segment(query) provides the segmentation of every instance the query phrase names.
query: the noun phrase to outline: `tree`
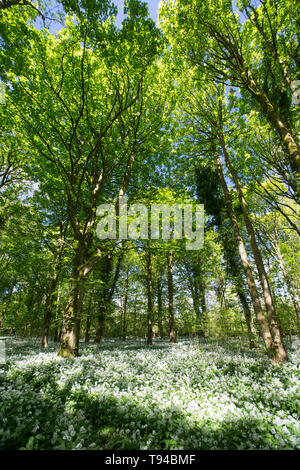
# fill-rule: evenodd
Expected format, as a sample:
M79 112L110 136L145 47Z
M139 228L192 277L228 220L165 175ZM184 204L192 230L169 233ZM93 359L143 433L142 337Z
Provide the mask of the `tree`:
M200 161L195 168L195 172L197 188L197 194L200 201L203 201L207 212L213 218L210 224L217 227L222 243L225 257L227 261L229 271L234 281L239 299L242 306L246 323L250 347L254 347L255 343L251 322L251 312L248 303L245 285L243 277L243 271L235 241L231 221L226 210L226 203L224 198L224 194L220 185L218 173L215 167Z
M70 281L69 298L64 315L64 327L59 354L70 357L78 354L78 347L81 311L83 302L85 280L99 260L98 249L93 246L96 206L106 198L111 198L119 185L119 195L124 194L128 186L133 166L141 157L139 153L143 144L160 124L165 111L161 94L157 88L150 91L151 79L156 69L154 62L160 43L159 32L145 16L145 10L141 7L139 21L128 12L128 18L124 20L122 30L114 30L109 22L102 22L102 42L94 44L94 37L89 38L89 28L82 23L75 25L69 21L66 30L61 31L56 39L41 35L31 54L31 61L25 77L14 84L13 103L27 137L35 142L34 151L43 157L41 174L41 162L36 159L35 178L45 180L48 174L56 174L55 187L67 194L67 213L74 240L74 252L72 274ZM158 113L150 116L147 111L150 102L157 107ZM50 139L57 147L49 146Z
M299 27L297 21L299 8L293 1L283 4L273 0L259 2L258 7L250 0L241 1L238 5L247 18L242 24L240 16L235 13L232 2L213 0L205 2L178 0L174 2L162 2L160 13L161 23L175 51L191 64L196 79L204 73L208 75L208 79L217 83L223 83L230 87L237 87L247 101L256 105L260 112L277 134L284 148L293 176L296 181L300 166L300 149L296 139L296 113L292 105L293 81L297 76L297 70L299 45L297 40ZM285 47L287 38L289 46Z
M282 343L281 336L276 316L274 303L267 275L255 236L253 225L249 215L248 207L237 172L231 161L224 135L224 115L226 111L226 138L229 131L234 133L235 116L230 117L230 107L225 105L224 86L205 84L205 75L200 83L199 80L196 87L192 83L188 98L186 94L185 113L191 116L191 120L196 128L198 151L203 153L207 156L213 154L221 185L224 193L227 209L234 231L237 245L247 280L255 312L261 328L267 350L274 361L283 361L287 360L286 352ZM236 215L233 209L230 196L222 167L222 163L219 153L219 148L223 156L227 167L236 187L246 229L249 236L252 251L262 287L268 318L268 325L265 320L246 251L240 232ZM233 145L232 153L238 151Z

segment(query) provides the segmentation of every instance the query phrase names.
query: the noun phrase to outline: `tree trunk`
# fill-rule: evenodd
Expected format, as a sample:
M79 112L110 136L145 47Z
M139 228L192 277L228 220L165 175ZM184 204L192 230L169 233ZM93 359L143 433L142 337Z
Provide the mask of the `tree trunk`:
M196 327L198 330L198 325L200 321L201 317L200 305L199 298L199 294L197 286L195 282L195 275L193 279L189 273L188 277L190 288L193 304L193 306L196 318Z
M112 255L106 255L103 260L103 279L104 285L101 292L100 296L98 319L98 323L94 343L98 344L102 341L104 331L106 314L111 305L111 301L116 287L120 272L121 264L124 252L122 251L117 260L115 271L112 281L110 283L110 277L112 269ZM123 241L122 244L123 247Z
M63 316L63 328L58 355L62 357L71 358L78 356L79 351L80 321L81 317L84 293L84 284L87 275L87 271L84 266L86 260L85 257L85 251L84 246L80 245L79 244L74 261L73 274L70 280L70 285L68 299Z
M128 270L126 272L125 289L123 301L123 313L122 332L122 338L124 342L126 338L126 326L127 328L126 319L127 310L128 294L128 287L129 283Z
M95 344L99 344L102 341L104 333L105 319L105 305L102 304L99 308L98 319L98 324L96 332L96 334L94 342Z
M259 276L263 292L266 308L268 320L272 334L274 346L276 353L278 362L287 361L287 354L285 350L281 339L281 335L276 316L276 313L271 291L267 275L259 248L257 243L254 229L249 214L248 206L244 196L242 188L236 171L232 165L228 154L223 135L220 133L220 141L228 170L232 176L238 193L239 200L241 204L244 221L246 227Z
M59 284L58 289L57 298L56 302L55 317L55 326L53 336L54 343L60 341L61 331L61 322L59 318L59 313L61 294L61 287Z
M151 254L149 241L148 240L146 251L147 276L147 345L152 345L153 329L152 330L153 308L153 296L152 275Z
M88 294L90 295L88 304L86 320L85 337L85 343L88 343L90 339L90 328L92 320L92 316L93 316L91 312L92 304L92 300L91 293Z
M252 331L251 322L251 313L247 300L245 293L243 289L243 288L238 286L237 289L238 296L243 309L243 311L246 323L247 331L249 342L249 346L251 349L256 347L255 337L254 336Z
M2 312L0 312L0 329L2 328L4 319L6 312L6 308L3 308Z
M193 262L192 267L192 276L188 274L188 278L192 297L193 305L196 317L196 334L200 336L200 337L204 337L204 318L206 314L205 289L204 283L202 278L202 274L198 262L197 264ZM187 266L186 268L188 271L189 269Z
M238 261L235 254L236 250L232 251L232 247L230 246L234 241L231 236L227 231L227 236L223 236L223 246L226 253L227 258L230 272L234 278L236 289L237 294L239 298L243 311L246 323L247 331L249 342L250 349L256 347L255 337L252 330L251 321L251 311L249 307L244 287L244 281L242 275L241 269L242 267Z
M105 287L102 287L102 290L100 294L100 300L98 304L98 323L96 331L94 343L99 344L103 338L106 312L107 305L106 304Z
M250 70L248 70L247 79L247 83L248 89L254 98L260 105L263 112L265 116L271 125L278 133L282 142L286 148L290 157L291 167L296 180L298 179L297 173L300 171L300 149L295 140L291 132L283 121L278 111L272 104L269 99L267 95L259 89Z
M199 296L201 308L201 317L200 324L199 335L203 337L205 336L205 325L206 321L207 309L205 297L205 279L204 279L202 270L200 269L196 284L198 285L197 290L199 292Z
M103 338L105 322L106 315L107 311L107 307L109 302L109 284L112 267L112 258L111 254L105 254L101 261L101 278L103 285L101 286L99 303L98 304L98 323L94 343L99 344Z
M169 312L169 332L170 342L174 344L177 340L177 334L175 326L174 309L174 297L173 274L173 253L171 250L167 255L167 259L168 281L168 290Z
M249 289L250 294L252 301L255 315L257 319L261 332L266 349L270 358L275 362L277 362L275 347L269 326L265 318L262 308L252 271L248 258L244 243L241 237L235 212L232 206L230 194L223 173L221 160L216 152L215 155L215 159L220 180L222 188L224 193L227 211L232 224L237 245L242 264Z
M162 322L163 309L162 306L162 292L161 281L162 281L161 277L160 277L157 282L157 304L158 318L157 316L158 322L158 326L160 338L163 339L164 335L163 327Z
M85 343L89 343L90 339L90 332L91 320L92 316L88 313L86 319L85 337Z
M59 266L63 247L62 243L59 242L58 248L51 278L49 291L47 295L46 302L46 308L45 312L43 329L42 340L42 347L47 348L48 346L48 339L51 322L53 305L57 296L56 290L59 272Z

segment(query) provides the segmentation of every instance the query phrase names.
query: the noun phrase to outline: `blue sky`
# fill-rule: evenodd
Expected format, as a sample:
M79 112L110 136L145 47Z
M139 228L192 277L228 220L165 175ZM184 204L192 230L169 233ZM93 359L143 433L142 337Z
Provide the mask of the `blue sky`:
M150 15L155 21L157 18L157 14L158 6L160 2L160 0L148 0L148 6Z
M156 21L157 19L157 13L160 0L143 0L144 2L148 4L149 13L150 17ZM112 3L117 7L118 11L118 12L116 23L119 27L123 18L123 10L124 0L112 0ZM50 29L49 27L50 32L54 34L57 30L61 28L61 24L60 26L58 22L52 22ZM41 27L41 21L39 17L36 22L36 27ZM55 5L55 2L52 3Z
M144 0L148 5L149 13L151 17L155 20L157 19L157 13L158 7L160 0ZM118 10L118 11L122 11L122 7L124 3L124 0L113 0L113 3L117 6Z

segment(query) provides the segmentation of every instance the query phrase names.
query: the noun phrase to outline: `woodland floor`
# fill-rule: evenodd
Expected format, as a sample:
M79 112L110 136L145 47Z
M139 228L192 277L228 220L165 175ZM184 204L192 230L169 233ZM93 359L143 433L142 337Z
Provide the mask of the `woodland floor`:
M152 347L147 347L144 340L105 340L100 346L81 344L81 356L71 361L56 356L57 344L51 343L47 352L42 350L38 340L7 339L7 363L0 365L0 449L182 449L186 450L207 449L300 449L300 340L295 337L287 342L290 362L281 366L271 365L262 350L249 351L239 341L231 340L219 345L215 341L183 339L173 345L156 339Z

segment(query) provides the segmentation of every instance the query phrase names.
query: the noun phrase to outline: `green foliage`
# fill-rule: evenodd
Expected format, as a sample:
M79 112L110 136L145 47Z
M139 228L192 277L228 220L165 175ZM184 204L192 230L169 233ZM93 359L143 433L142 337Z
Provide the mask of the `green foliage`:
M160 17L158 25L149 16L147 4L139 0L125 0L123 20L116 22L117 9L110 0L62 0L53 4L46 0L36 9L25 2L0 8L0 78L5 84L5 104L0 104L0 333L13 336L53 338L69 345L85 338L86 342L105 337L101 345L81 344L83 355L75 360L56 358L54 342L47 353L41 352L35 342L16 340L11 350L13 357L0 374L2 428L0 449L135 449L149 448L254 449L299 448L298 358L292 337L299 332L299 190L295 163L298 145L291 150L280 130L295 141L300 111L293 102L293 82L298 79L299 53L299 8L295 1L209 0L167 0L160 2ZM186 251L184 239L99 240L96 235L98 204L112 203L117 211L119 195L127 195L129 203L143 203L150 210L151 204L205 204L205 240L200 250ZM262 349L248 351L243 342L251 330L258 346L261 340L236 242L216 164L216 154L224 167L224 176L255 281L258 277L237 188L239 182L268 278L281 332L290 349L289 363L276 368L267 362ZM191 338L173 346L156 338L168 336L172 313L178 335ZM152 348L142 348L148 334L150 309L154 340ZM167 261L172 253L171 277Z

